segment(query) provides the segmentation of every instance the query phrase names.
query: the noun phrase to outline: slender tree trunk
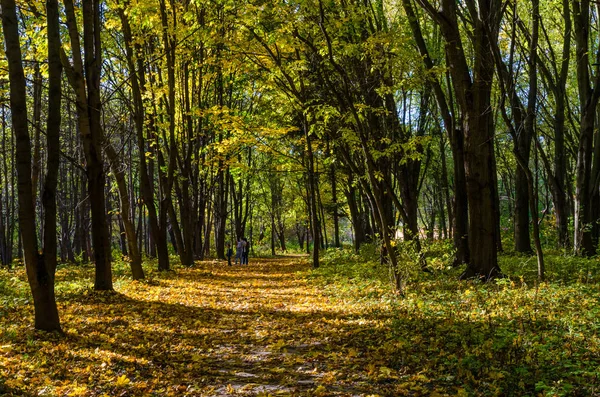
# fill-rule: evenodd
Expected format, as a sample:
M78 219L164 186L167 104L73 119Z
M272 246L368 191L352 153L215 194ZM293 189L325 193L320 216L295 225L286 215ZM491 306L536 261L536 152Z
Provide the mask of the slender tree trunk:
M223 169L223 162L221 161L219 165L219 169L217 177L217 187L215 197L215 203L214 207L215 211L214 217L215 223L215 245L217 258L221 259L225 259L226 222L227 220L227 194L228 188L227 177L228 171Z
M356 189L352 185L351 176L348 184L348 188L346 191L346 196L350 213L351 221L353 226L354 232L354 246L355 252L358 252L361 246L366 240L364 224L357 202L356 193Z
M55 272L57 264L57 207L56 198L60 160L60 137L62 89L61 85L62 75L62 67L60 57L61 44L60 40L59 9L57 0L47 0L46 4L48 43L48 112L46 133L47 145L47 167L42 196L42 203L44 215L43 255L39 255L37 275L41 297L36 298L41 307L36 308L36 328L47 330L61 330L59 317L55 299ZM46 277L42 276L42 265L45 269ZM34 292L34 301L36 300Z
M276 255L275 247L276 231L275 220L275 216L272 209L270 216L271 224L270 242L271 250L271 255L274 256Z
M330 172L332 195L333 212L334 234L334 247L339 248L340 246L340 239L339 216L339 208L337 192L337 184L336 167L332 163Z
M307 168L307 177L309 197L309 213L311 221L311 233L313 242L312 261L312 268L318 268L320 264L319 259L320 236L319 233L319 220L317 206L317 195L316 191L318 187L316 186L317 182L314 165L314 156L311 137L309 131L308 122L305 115L299 116L301 117L304 136L306 142Z
M556 219L556 225L558 237L558 244L560 248L568 249L570 246L570 240L568 228L569 218L569 214L566 195L566 161L567 157L565 145L565 96L564 87L562 87L555 97L556 103L556 108L554 116L554 178L555 183L551 183L551 191ZM550 173L550 164L548 163L547 168Z
M36 207L36 199L39 181L39 177L41 172L41 147L40 143L41 127L42 99L42 77L39 63L35 63L34 68L34 76L33 113L34 143L32 165L32 177L33 199L34 207Z
M448 183L448 179L447 164L445 146L443 138L440 137L441 168L440 184L442 197L440 199L440 204L441 206L445 205L447 212L447 223L444 224L444 238L451 237L447 234L453 235L452 230L452 226L455 222L454 220L452 208L452 201L450 195L450 188Z
M116 181L119 195L121 217L124 229L128 251L129 261L133 279L136 280L144 279L144 272L142 266L142 260L140 250L137 244L137 238L133 221L131 217L131 205L129 197L129 190L127 187L124 173L123 164L119 161L118 156L111 143L105 140L104 146L104 150L108 158L111 169Z

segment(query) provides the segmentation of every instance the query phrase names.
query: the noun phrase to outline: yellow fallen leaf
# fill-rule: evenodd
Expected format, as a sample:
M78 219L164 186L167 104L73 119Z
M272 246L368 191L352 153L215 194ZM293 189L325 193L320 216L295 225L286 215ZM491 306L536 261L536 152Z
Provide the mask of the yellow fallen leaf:
M117 387L123 387L129 384L130 383L130 379L125 375L121 375L121 376L117 378L115 385Z
M313 392L313 395L318 397L323 396L326 394L326 389L323 385L319 385Z

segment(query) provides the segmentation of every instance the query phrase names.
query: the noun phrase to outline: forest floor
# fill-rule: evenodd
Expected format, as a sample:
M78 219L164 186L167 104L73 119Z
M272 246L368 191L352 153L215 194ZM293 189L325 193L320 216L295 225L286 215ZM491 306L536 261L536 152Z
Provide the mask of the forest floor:
M173 272L156 272L154 263L145 263L148 278L140 283L131 280L125 263L114 263L115 292L97 292L92 289L93 266L60 265L57 274L57 297L64 335L48 334L33 330L33 312L23 268L15 270L0 269L0 396L366 396L600 396L600 259L585 260L558 253L547 256L547 282L539 284L535 278L535 257L501 256L501 268L510 276L487 284L456 280L460 270L446 265L453 257L444 249L428 259L434 273L423 274L407 254L403 258L402 271L408 284L403 296L392 293L386 267L376 262L374 253L360 256L348 250L328 250L318 271L311 269L305 256L293 256L251 260L250 266L230 266L218 261L204 261L189 269L176 265Z
M333 301L307 280L308 262L300 256L269 259L255 259L247 266L227 266L220 262L204 262L191 269L177 268L176 272L155 274L146 282L133 282L123 278L116 281L114 293L98 292L82 287L82 279L90 282L91 268L61 267L57 274L59 308L65 336L49 335L34 331L31 305L19 300L0 309L0 395L77 396L179 395L184 396L275 395L391 395L396 378L395 371L385 366L387 357L379 342L389 338L389 306L374 307L353 302ZM23 271L12 273L14 288L23 288Z

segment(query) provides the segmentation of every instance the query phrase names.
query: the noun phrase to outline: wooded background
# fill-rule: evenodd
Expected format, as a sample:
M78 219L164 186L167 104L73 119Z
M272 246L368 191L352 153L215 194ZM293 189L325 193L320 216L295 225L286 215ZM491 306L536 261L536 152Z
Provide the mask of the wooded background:
M466 265L463 277L495 278L501 274L497 253L505 249L538 256L538 278L544 279L543 247L555 247L589 257L596 254L600 229L600 130L597 124L600 95L600 8L590 1L404 0L195 1L191 0L75 1L2 0L3 47L0 87L0 262L6 267L23 257L36 305L36 328L59 329L53 286L57 262L95 262L95 289L112 289L111 262L117 254L128 257L134 279L143 278L143 255L157 258L159 270L169 270L174 252L185 267L208 256L224 259L227 244L246 235L252 251L276 254L292 248L312 253L312 266L319 266L319 250L351 242L357 250L366 242L380 243L382 260L389 265L395 288L402 292L404 281L398 265L399 250L413 249L425 271L429 265L421 252L423 240L453 239L455 265Z

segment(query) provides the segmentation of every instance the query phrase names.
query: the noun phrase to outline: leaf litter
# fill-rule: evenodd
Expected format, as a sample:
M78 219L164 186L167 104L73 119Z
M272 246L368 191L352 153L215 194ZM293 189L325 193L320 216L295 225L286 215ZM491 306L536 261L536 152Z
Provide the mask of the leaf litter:
M386 352L378 348L382 339L388 338L391 319L388 307L384 305L378 310L353 302L332 301L321 288L307 281L308 265L302 257L256 259L250 266L227 266L215 261L202 262L190 269L178 267L173 273L150 272L150 281L134 282L125 277L117 279L115 292L95 292L84 285L90 285L91 267L62 266L57 273L57 295L64 336L33 331L33 309L23 300L1 311L0 323L0 395L75 396L279 396L357 396L394 395L393 386L397 371L387 367ZM15 274L24 283L24 272L18 269ZM14 277L15 273L1 272L0 277Z

